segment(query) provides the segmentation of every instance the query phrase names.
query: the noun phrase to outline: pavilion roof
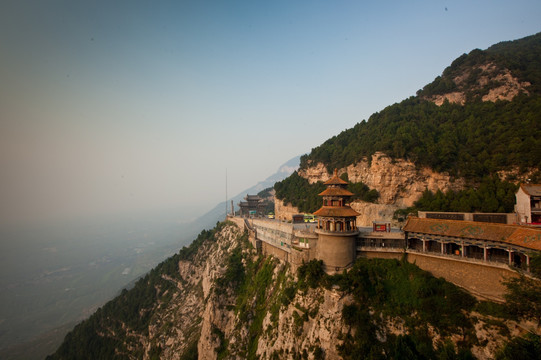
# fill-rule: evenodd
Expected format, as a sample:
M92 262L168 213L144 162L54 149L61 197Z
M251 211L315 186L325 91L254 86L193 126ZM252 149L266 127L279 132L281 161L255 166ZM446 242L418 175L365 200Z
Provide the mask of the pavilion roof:
M520 186L525 193L531 196L541 196L541 185L539 184L521 184Z
M333 177L325 182L324 181L324 185L346 185L349 183L339 178L337 174L337 168L336 170L335 168Z
M359 213L348 206L343 207L323 206L313 214L317 216L328 217L355 217L361 214Z
M328 188L319 194L321 196L353 196L354 194L347 190L343 188L335 187L331 188Z
M251 195L247 194L245 198L245 200L250 201L258 201L263 199L257 195Z
M535 250L541 251L541 229L537 228L515 225L466 221L434 219L409 217L403 229L406 232L412 232L474 239L499 242L507 243Z

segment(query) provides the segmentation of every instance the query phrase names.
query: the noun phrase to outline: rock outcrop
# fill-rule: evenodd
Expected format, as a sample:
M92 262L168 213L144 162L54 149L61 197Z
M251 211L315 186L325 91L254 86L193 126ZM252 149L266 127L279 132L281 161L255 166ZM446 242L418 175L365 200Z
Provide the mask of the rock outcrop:
M370 188L378 191L380 195L378 204L391 205L399 207L409 207L421 196L423 191L427 189L434 192L438 190L444 191L451 190L461 190L465 183L461 180L456 180L447 174L435 172L428 168L418 169L413 162L401 159L393 159L381 152L375 152L369 161L365 158L357 164L353 164L344 169L339 169L337 174L347 173L350 182L362 182ZM305 178L311 183L328 180L331 176L322 162L314 166L299 171L299 175Z
M467 99L467 93L480 92L486 93L481 98L482 101L488 101L495 102L499 100L505 100L510 101L516 96L521 93L529 93L527 89L531 84L528 82L522 82L512 75L508 69L500 69L493 63L478 65L468 69L452 78L452 81L456 84L457 90L449 93L427 97L425 99L433 102L440 107L445 101L464 105Z
M294 214L298 214L299 212L298 208L294 206L289 203L288 204L284 204L282 200L275 198L275 218L279 220L286 221L291 221Z
M363 309L371 330L363 329L376 336L371 340L384 344L399 336L406 336L412 332L412 317L407 321L397 316L389 317L361 302L357 290L368 296L372 281L383 274L376 275L365 284L347 282L343 284L357 284L354 289L335 284L323 286L324 281L313 283L317 268L307 266L302 276L292 272L289 264L272 256L264 257L251 246L245 233L234 223L222 224L208 236L184 253L176 265L156 275L167 281L169 285L150 286L146 294L156 291L159 295L154 302L147 304L138 312L150 314L150 321L144 326L129 325L121 314L110 314L105 318L94 315L93 320L82 324L87 329L77 336L85 336L79 346L88 346L89 342L105 348L97 353L110 354L102 358L108 358L115 354L120 358L135 359L240 359L340 359L353 346L356 320L344 318L345 314L360 316L356 309ZM507 333L522 334L518 323L511 321L502 322L477 313L465 314L476 327L466 336L483 342L478 344L474 341L471 349L479 359L492 359L495 351L508 339ZM457 343L463 340L464 334L460 335L460 329L451 333L443 333L429 325L426 334L431 339L435 349L439 340ZM113 332L111 322L121 321L124 325ZM136 299L126 297L127 303L119 304L123 308ZM402 266L396 263L389 268ZM72 358L59 355L55 358Z
M359 162L338 170L339 175L347 173L350 182L362 182L370 188L379 191L380 197L376 204L357 201L352 203L351 207L362 214L357 219L357 223L361 226L370 226L374 220L382 219L390 221L396 209L412 206L414 202L420 198L423 192L427 189L433 192L440 190L444 192L450 190L461 190L464 186L464 181L460 179L454 179L447 174L435 172L427 168L418 169L413 162L402 159L393 159L381 152L375 152L369 162L366 158ZM299 170L299 175L305 178L311 183L327 181L332 176L322 162L305 169ZM276 212L277 216L281 216L281 211L288 211L288 207L278 206Z

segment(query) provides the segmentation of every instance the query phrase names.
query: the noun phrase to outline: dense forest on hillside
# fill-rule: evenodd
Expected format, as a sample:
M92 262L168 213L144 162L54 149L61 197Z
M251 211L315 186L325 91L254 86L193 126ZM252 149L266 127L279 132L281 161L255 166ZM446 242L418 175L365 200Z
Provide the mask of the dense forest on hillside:
M541 96L521 95L512 101L484 102L469 103L462 105L446 103L441 106L413 97L388 107L378 113L373 114L367 122L362 122L332 138L312 150L310 154L301 157L301 169L307 168L311 163L323 162L330 172L335 168L342 168L355 163L366 157L370 160L370 156L377 151L381 151L394 158L401 158L410 160L420 167L426 166L440 172L447 172L454 176L469 178L480 178L487 174L494 174L497 170L517 168L521 170L541 167Z
M342 168L366 158L370 161L370 156L379 150L394 158L401 158L413 161L420 167L426 166L438 171L465 178L479 178L497 171L515 168L522 170L541 167L541 62L541 33L518 40L502 42L484 50L476 49L459 57L437 78L418 92L416 96L390 106L328 140L301 158L301 170L317 162L325 163L329 172L336 168ZM481 97L491 89L501 85L495 77L508 71L521 82L527 84L527 94L518 95L512 101L482 102ZM467 101L464 105L445 103L440 107L427 100L431 96L449 93L458 90L464 93ZM493 68L489 74L492 80L481 82L480 77L488 75L482 70L490 64ZM466 77L458 89L454 79ZM536 179L541 181L539 172Z
M247 342L240 347L242 353L233 353L223 329L213 328L213 334L220 339L216 351L218 359L235 358L257 359L258 344L271 329L264 326L264 320L269 314L272 326L276 327L280 316L293 306L292 325L298 334L302 334L303 325L321 311L318 300L306 308L299 304L299 297L310 296L310 291L324 288L344 295L352 295L353 303L343 306L341 319L347 330L339 335L343 341L337 350L344 359L474 359L471 348L481 345L475 331L476 325L497 329L510 340L496 355L497 360L511 360L518 354L524 359L539 359L540 337L533 334L512 339L504 322L510 319L541 319L541 310L537 303L541 288L539 282L523 276L510 281L506 304L479 301L461 289L441 278L436 278L405 260L359 258L349 271L331 276L324 273L322 261L314 260L300 266L295 279L287 265L272 257L256 256L244 234L239 236L224 261L225 270L213 285L218 294L234 296L228 306L248 332L241 337ZM183 282L179 272L179 260L192 261L207 257L219 246L214 235L232 223L219 223L215 229L203 231L193 243L159 265L143 278L131 290L125 290L68 334L58 351L47 359L123 359L144 358L139 341L149 335L150 319L167 312L171 297L178 289L172 279ZM193 329L193 337L186 351L178 357L183 360L198 359L197 343L201 329L198 322L166 325ZM282 349L272 354L271 359L290 358L298 360L308 358L307 350L281 353ZM152 342L146 354L150 359L159 359L165 345ZM402 325L405 332L401 336L385 330L388 319ZM310 348L311 358L324 359L326 350L314 343ZM535 275L540 273L541 257L532 258ZM433 341L436 333L440 341Z
M495 60L499 65L508 69L521 81L530 82L531 86L528 90L533 93L541 94L541 33L540 33L517 40L501 42L490 47L486 51L487 53L494 56Z
M337 287L346 293L352 294L355 302L343 307L342 314L344 321L350 328L339 348L340 354L346 359L475 359L471 351L472 346L480 344L474 329L479 318L467 315L472 312L491 317L490 323L504 331L503 321L509 319L530 318L539 320L541 312L536 300L541 293L541 286L539 282L523 276L510 280L508 284L509 290L506 296L507 304L500 304L477 300L463 290L441 278L435 278L429 273L406 261L359 258L350 270L333 276L326 275L322 269L322 261L313 260L299 268L299 281L296 288L324 286L328 288ZM540 359L541 338L533 333L526 336L513 338L496 353L496 360L527 359ZM400 318L408 332L402 335L387 334L386 341L380 342L378 335L378 330L387 318ZM461 339L455 344L445 337L453 334ZM444 338L434 344L432 330ZM538 267L541 257L537 256Z
M464 74L469 73L465 83L466 88L460 89L465 91L467 100L478 100L480 96L486 95L491 88L499 85L495 80L488 82L479 88L475 86L483 72L480 67L491 63L497 68L497 72L492 74L494 76L503 73L504 69L508 70L521 82L526 82L531 84L528 88L529 93L541 94L541 33L518 40L501 42L490 47L486 50L475 49L468 54L463 54L455 60L443 71L442 76L438 76L434 81L417 92L418 97L430 97L434 95L439 95L459 90L453 79Z
M130 340L137 342L137 339L129 339L122 336L125 326L143 334L148 334L150 320L159 306L163 306L171 300L173 293L176 289L173 282L166 280L165 278L181 280L178 270L178 264L180 260L192 260L194 255L205 241L214 241L215 234L227 224L221 223L211 230L203 230L193 242L178 253L162 262L135 283L134 288L122 290L121 294L101 307L88 319L79 324L69 333L56 353L47 357L48 360L59 359L116 359L141 358L144 354L135 352ZM159 359L159 348L150 352L152 359ZM155 352L154 357L151 352Z

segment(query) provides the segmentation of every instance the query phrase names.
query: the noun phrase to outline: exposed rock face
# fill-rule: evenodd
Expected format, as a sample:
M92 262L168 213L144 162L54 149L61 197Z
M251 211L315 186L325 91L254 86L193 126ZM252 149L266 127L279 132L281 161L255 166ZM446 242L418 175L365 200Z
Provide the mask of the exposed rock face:
M435 172L427 168L417 169L414 163L401 159L393 159L381 152L376 152L372 157L370 163L365 159L354 165L350 165L345 169L339 169L337 174L347 173L350 182L362 182L372 189L376 189L380 194L379 204L392 205L400 207L407 207L412 205L422 194L425 189L432 191L442 190L442 191L463 189L464 181L452 179L449 175ZM305 170L299 171L299 175L307 179L312 183L329 180L330 176L322 162Z
M361 305L354 291L341 291L338 285L326 287L317 284L312 287L299 285L297 274L292 272L289 264L271 256L263 257L256 252L237 225L231 223L223 225L213 236L207 238L178 264L179 278L174 272L161 273L161 277L172 285L152 305L151 318L148 327L130 328L126 323L119 332L112 333L107 325L113 318L103 319L105 327L89 331L92 339L97 337L108 338L108 342L124 341L113 350L122 358L137 359L193 359L196 353L199 359L297 359L301 358L334 360L342 358L340 354L355 328L344 318L344 306ZM508 320L505 324L479 314L464 314L474 319L476 336L481 342L472 349L479 359L493 359L494 352L508 339L502 329L513 334L521 333L517 323ZM393 335L403 335L409 332L406 322L400 318L385 319L382 312L376 321L372 318L378 342L384 343ZM434 343L445 335L431 330L428 334ZM456 343L462 339L459 332L444 336Z
M239 246L239 230L234 224L223 229L215 243L200 250L192 264L180 263L180 271L190 284L201 284L197 293L188 298L180 298L171 309L164 311L169 317L158 316L161 323L168 322L174 330L164 337L163 329L154 333L155 338L147 340L149 345L159 339L165 348L159 357L163 359L179 359L186 346L185 342L193 337L197 338L198 359L241 359L257 357L261 359L295 359L307 355L309 359L324 358L328 360L341 359L338 349L344 338L351 330L342 317L344 306L354 303L354 296L337 290L320 287L297 290L286 304L283 296L286 288L296 285L296 274L292 273L288 264L272 257L262 258L250 246L242 245L243 261L246 271L254 263L256 271L250 274L247 288L243 288L240 297L238 292L218 286L226 270L224 266L233 249ZM472 349L478 359L492 359L496 350L507 340L498 326L505 326L515 335L520 333L516 323L510 321L504 325L492 325L486 316L474 313L476 336L484 343ZM408 333L401 318L389 318L380 325L378 340L384 342L390 334L398 335ZM441 338L441 334L433 333L434 342ZM455 340L460 341L458 334Z
M521 92L528 94L527 87L531 85L529 82L521 82L515 77L511 73L508 69L498 69L496 65L492 63L476 66L471 68L452 79L457 86L458 91L430 97L426 99L433 102L438 106L442 105L446 100L452 103L465 104L467 96L465 91L481 91L488 86L488 93L482 96L482 101L488 101L495 102L499 100L511 100ZM475 76L475 80L472 85L471 76Z
M202 324L206 324L203 320L222 314L210 308L216 303L211 301L205 302L211 295L214 282L225 272L226 260L233 247L237 245L237 237L241 234L241 230L234 226L227 226L221 232L216 234L216 242L212 244L203 244L192 261L180 261L178 265L182 281L176 282L177 291L168 305L159 311L159 316L155 316L149 327L149 337L140 339L146 348L145 358L149 358L149 352L153 344L163 344L160 359L180 359L182 354L186 352L189 346L198 340L207 331ZM208 353L207 349L201 348L202 353Z
M347 332L347 328L342 320L342 312L343 306L352 302L351 296L344 296L340 293L320 288L308 290L307 294L299 294L291 301L300 307L289 306L280 312L277 327L273 326L270 313L264 318L263 329L272 329L262 336L259 343L257 354L263 359L271 358L273 354L278 354L280 358L287 358L285 351L289 349L288 353L302 353L303 349L313 349L318 346L325 355L325 359L331 360L343 358L338 354L336 346L342 342L339 338L339 334ZM305 316L303 311L298 308L306 309L309 316ZM304 316L308 319L297 320Z
M357 219L357 223L361 226L370 226L373 220L380 219L390 220L396 209L412 206L414 202L420 198L424 190L436 191L461 190L464 186L464 181L454 179L447 174L435 172L427 168L419 169L412 162L401 159L393 159L381 152L376 152L372 157L370 163L366 158L356 164L338 170L339 175L347 173L350 182L362 182L372 189L375 189L381 194L377 204L367 203L359 201L351 203L351 207L362 214ZM305 178L311 183L327 181L331 177L323 163L319 163L314 166L299 171L299 175Z
M357 216L356 222L358 226L364 226L362 227L372 226L373 221L382 221L391 222L391 226L396 227L402 225L395 221L391 220L393 217L395 211L399 209L399 207L394 205L376 204L365 202L358 201L350 203L350 207L362 215Z
M325 359L340 359L336 346L341 343L340 334L346 333L347 329L342 320L342 307L352 302L352 296L323 288L309 289L305 292L297 291L287 304L283 303L282 295L286 286L291 286L295 280L295 274L291 273L289 264L274 258L259 258L254 249L244 248L243 253L257 262L258 271L251 280L254 284L250 286L255 288L253 297L244 295L245 307L239 306L238 295L232 289L222 292L216 285L211 289L209 295L205 297L206 304L201 315L198 350L199 359L214 359L220 357L231 359L241 359L256 355L261 359L276 358L293 358L305 352L311 354L317 351L325 354ZM227 257L228 253L213 254L213 249L209 249L209 259L205 268L212 268L218 256ZM265 286L258 288L265 268L273 273ZM203 276L209 276L216 281L220 276L212 276L213 271L205 271ZM225 243L221 242L216 247L224 247ZM254 333L260 334L254 341Z
M284 204L282 200L275 198L275 218L280 220L291 221L294 214L298 214L299 212L298 208L294 206L292 206L289 202L288 204Z

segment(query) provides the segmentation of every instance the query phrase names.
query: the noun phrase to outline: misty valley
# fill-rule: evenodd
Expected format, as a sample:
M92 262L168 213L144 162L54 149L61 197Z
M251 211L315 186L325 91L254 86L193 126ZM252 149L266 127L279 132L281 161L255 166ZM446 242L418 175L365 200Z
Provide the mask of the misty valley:
M118 222L106 222L63 224L55 227L37 227L2 231L0 235L4 240L0 254L0 295L3 306L0 311L0 349L4 350L11 345L31 340L39 335L65 325L71 327L77 322L93 313L96 309L162 260L176 252L189 238L183 238L182 224L146 221L137 219ZM61 337L66 332L61 330Z

